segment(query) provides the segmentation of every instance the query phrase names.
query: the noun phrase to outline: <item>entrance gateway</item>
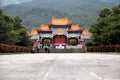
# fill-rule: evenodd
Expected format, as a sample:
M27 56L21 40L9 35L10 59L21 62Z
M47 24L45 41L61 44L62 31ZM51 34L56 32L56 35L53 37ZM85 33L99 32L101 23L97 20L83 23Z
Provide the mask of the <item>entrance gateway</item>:
M81 38L82 32L83 34L84 29L82 28L78 25L77 24L75 25L71 22L69 21L67 17L62 18L58 18L52 17L52 20L47 24L42 24L39 28L35 29L37 34L35 35L39 35L38 41L39 40L41 44L46 45L44 44L49 44L55 46L64 46L64 47L73 45L76 46L80 45L82 46L83 41L84 43L84 39ZM32 36L33 38L33 35Z

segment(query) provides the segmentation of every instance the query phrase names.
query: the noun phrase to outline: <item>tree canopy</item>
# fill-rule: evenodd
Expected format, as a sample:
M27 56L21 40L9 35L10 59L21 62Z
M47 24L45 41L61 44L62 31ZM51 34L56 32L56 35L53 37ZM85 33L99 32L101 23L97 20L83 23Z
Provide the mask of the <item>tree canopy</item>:
M116 5L118 6L114 6L111 10L106 8L101 11L99 15L99 17L96 22L94 22L91 26L90 30L93 34L92 40L93 39L96 45L103 45L112 44L117 45L115 44L120 44L120 5Z
M0 11L0 43L15 44L15 45L26 46L30 46L31 42L29 39L29 38L26 34L27 31L25 27L21 24L22 20L21 21L20 17L16 16L15 17L11 16L5 14L1 8Z

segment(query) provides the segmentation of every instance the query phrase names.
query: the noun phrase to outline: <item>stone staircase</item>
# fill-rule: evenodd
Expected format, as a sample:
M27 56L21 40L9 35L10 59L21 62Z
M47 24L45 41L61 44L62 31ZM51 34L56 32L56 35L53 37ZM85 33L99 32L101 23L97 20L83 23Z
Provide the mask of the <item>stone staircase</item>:
M50 49L50 53L86 53L85 49ZM41 50L37 53L45 53L45 50L43 49L39 49Z

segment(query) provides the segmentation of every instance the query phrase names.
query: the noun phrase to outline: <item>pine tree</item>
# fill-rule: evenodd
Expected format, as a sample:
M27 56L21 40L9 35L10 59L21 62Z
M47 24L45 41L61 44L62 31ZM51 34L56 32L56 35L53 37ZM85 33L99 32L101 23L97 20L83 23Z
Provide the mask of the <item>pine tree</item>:
M100 16L95 23L92 24L90 30L93 34L92 40L93 39L96 45L102 45L113 44L117 45L115 44L120 44L120 5L116 6L115 5L112 9L112 10L106 8L101 11L99 15Z

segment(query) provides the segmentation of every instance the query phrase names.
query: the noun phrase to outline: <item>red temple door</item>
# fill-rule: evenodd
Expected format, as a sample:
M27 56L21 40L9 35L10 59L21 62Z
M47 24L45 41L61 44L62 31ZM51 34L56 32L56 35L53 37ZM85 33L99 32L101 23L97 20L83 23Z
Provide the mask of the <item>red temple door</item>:
M54 40L54 44L66 44L66 37L64 36L55 36Z

